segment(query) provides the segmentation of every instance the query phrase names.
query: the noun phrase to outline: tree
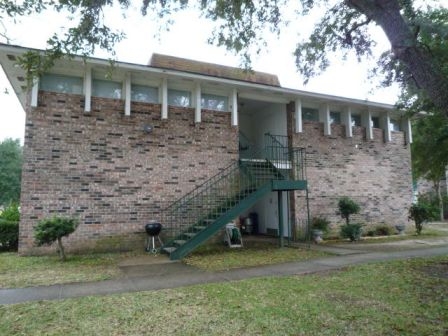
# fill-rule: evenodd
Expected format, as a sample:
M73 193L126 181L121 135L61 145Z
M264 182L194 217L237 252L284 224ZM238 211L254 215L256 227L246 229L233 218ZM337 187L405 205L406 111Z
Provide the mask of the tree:
M336 1L322 0L318 1L300 0L301 7L297 9L300 15L306 15L315 8L326 11L305 43L298 43L295 51L297 67L307 79L326 69L330 64L328 54L340 49L346 55L353 50L359 59L371 54L374 42L368 30L375 24L380 26L384 31L391 44L392 61L400 64L405 75L405 81L416 85L448 119L448 100L445 95L448 90L448 79L441 67L447 66L438 63L430 48L422 43L422 36L426 34L438 36L445 40L448 33L447 12L439 5L422 9L417 7L415 0L354 0ZM209 41L241 54L246 63L250 61L251 51L255 45L257 52L266 46L264 36L267 30L279 34L283 28L287 29L287 20L284 15L294 9L295 2L284 0L265 0L261 1L241 0L203 0L196 2L185 0L142 0L141 13L159 19L168 17L174 12L195 6L202 15L218 23ZM64 53L74 53L91 54L97 46L112 52L114 44L125 36L120 32L113 30L105 24L104 10L115 3L110 0L86 1L63 1L27 0L19 4L9 1L0 3L0 19L6 16L12 17L40 12L46 8L51 8L59 12L68 12L70 17L79 17L79 20L72 20L74 26L68 29L62 37L56 34L49 39L47 55L51 61L42 62L41 58L27 54L22 63L32 75L37 75L43 66L51 66L53 57L60 57ZM425 20L426 14L435 11L440 11L441 15L437 21ZM125 9L132 3L128 0L117 0L118 5Z
M358 213L360 210L360 206L354 201L348 197L343 197L339 200L338 205L338 207L340 215L346 220L346 225L350 225L350 215Z
M46 245L50 245L56 241L58 246L58 253L62 262L66 260L65 251L62 242L62 238L69 235L75 231L78 225L78 220L71 218L53 217L51 218L44 219L38 222L34 229L35 233L35 239L38 246Z
M20 199L22 162L22 149L19 140L7 139L0 143L0 205L8 205L11 203L19 203Z
M424 178L432 182L436 193L440 212L440 220L443 221L444 213L444 207L440 181L445 177L445 173L448 166L448 121L439 114L433 114L419 119L415 121L413 126L414 136L414 141L411 148L412 152L412 163L414 179Z

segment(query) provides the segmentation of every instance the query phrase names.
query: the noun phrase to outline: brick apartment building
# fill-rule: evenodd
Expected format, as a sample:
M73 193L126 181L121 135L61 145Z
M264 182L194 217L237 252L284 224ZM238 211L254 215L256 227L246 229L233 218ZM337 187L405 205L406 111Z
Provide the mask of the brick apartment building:
M392 225L407 223L407 209L412 201L410 146L412 138L409 120L391 105L283 88L275 75L257 72L247 73L234 68L155 54L147 66L118 62L111 68L107 60L92 58L61 59L29 89L25 87L26 74L16 63L18 57L29 49L2 44L0 48L0 62L26 112L19 252L25 254L40 252L33 244L33 228L39 219L54 215L79 217L80 226L66 241L71 250L104 250L143 247L144 224L152 220L160 221L168 231L196 227L196 242L176 257L181 257L217 232L231 218L257 213L257 233L295 236L307 216L306 189L308 189L310 216L324 215L335 225L342 222L336 211L338 198L350 196L362 205L357 220L370 225L385 223ZM202 219L213 228L196 225ZM219 215L210 215L212 209L220 209ZM215 205L226 200L227 207ZM185 244L185 239L173 238Z

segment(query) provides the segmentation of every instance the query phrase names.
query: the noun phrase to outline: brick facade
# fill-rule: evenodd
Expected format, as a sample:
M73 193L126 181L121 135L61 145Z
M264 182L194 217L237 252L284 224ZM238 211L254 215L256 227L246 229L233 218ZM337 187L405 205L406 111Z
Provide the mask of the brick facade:
M383 129L373 129L373 140L366 140L364 127L353 127L353 138L346 138L344 125L332 125L331 136L324 136L323 124L318 122L304 121L302 133L295 133L292 128L293 115L289 107L289 133L293 146L306 148L306 169L309 188L310 216L325 216L331 221L333 228L344 222L337 212L337 205L340 197L347 196L353 199L360 204L361 210L358 215L353 216L353 220L364 224L371 225L383 223L393 226L397 224L408 224L407 211L412 201L412 180L410 146L405 141L405 136L403 132L392 132L392 141L384 142ZM306 201L304 192L295 192L294 207L296 221L299 222L306 218Z
M167 120L161 120L160 105L132 102L130 117L124 115L124 101L92 97L92 112L84 113L84 96L44 92L40 91L38 108L27 108L22 185L22 199L19 252L24 254L37 252L33 245L33 228L38 220L53 215L77 216L81 226L67 239L66 246L72 250L95 250L126 249L133 247L142 248L145 223L152 219L158 219L162 208L218 172L238 157L238 128L231 126L230 113L202 110L202 123L194 124L194 109L170 107ZM153 132L148 134L143 131L143 125L153 125Z

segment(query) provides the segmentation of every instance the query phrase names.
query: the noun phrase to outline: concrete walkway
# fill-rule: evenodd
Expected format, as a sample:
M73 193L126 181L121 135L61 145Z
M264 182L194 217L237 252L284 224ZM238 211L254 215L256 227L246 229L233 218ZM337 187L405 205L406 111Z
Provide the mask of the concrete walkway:
M10 304L41 300L54 300L93 295L102 295L131 292L156 290L208 283L214 283L239 280L259 277L299 275L338 269L351 265L373 262L421 257L448 255L448 244L439 244L430 247L409 249L397 251L364 251L334 246L312 246L313 249L325 250L339 255L300 262L293 262L256 267L245 268L219 272L208 272L177 262L173 262L161 257L154 263L149 264L129 263L121 266L126 276L118 279L95 282L77 283L10 289L0 289L0 304ZM362 246L368 247L368 243Z

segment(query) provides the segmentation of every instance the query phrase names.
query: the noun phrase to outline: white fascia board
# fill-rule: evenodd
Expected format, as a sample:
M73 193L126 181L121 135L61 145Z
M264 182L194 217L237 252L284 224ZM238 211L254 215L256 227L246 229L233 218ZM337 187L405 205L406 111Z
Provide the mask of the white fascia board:
M298 133L302 133L303 131L302 112L302 103L300 99L296 99L295 102L295 108L294 112L295 118L295 132Z
M341 113L341 122L344 126L345 124L346 136L348 138L352 138L353 136L353 132L351 119L352 111L351 107L346 107Z
M195 90L194 89L195 99L195 123L200 123L201 121L201 87L200 83L196 83Z
M319 109L319 121L324 123L324 135L329 136L327 135L331 135L331 131L330 114L330 109L329 104L323 104Z
M311 92L288 88L279 87L242 81L184 72L177 70L173 70L117 61L113 66L123 71L134 71L157 75L160 78L185 78L206 83L215 83L232 88L236 88L241 95L246 90L260 90L264 93L260 94L266 98L272 98L274 103L276 97L281 99L278 95L284 96L288 102L297 98L301 98L302 102L307 99L319 101L321 103L340 103L351 106L387 110L394 110L394 105L357 99L343 97ZM31 50L44 53L43 50L34 49L17 46L8 45L0 43L0 53L12 53L19 55ZM96 58L85 58L81 56L75 56L71 61L86 62L93 66L97 65L102 66L111 66L108 60ZM14 91L18 92L17 87ZM4 72L8 72L7 68Z

